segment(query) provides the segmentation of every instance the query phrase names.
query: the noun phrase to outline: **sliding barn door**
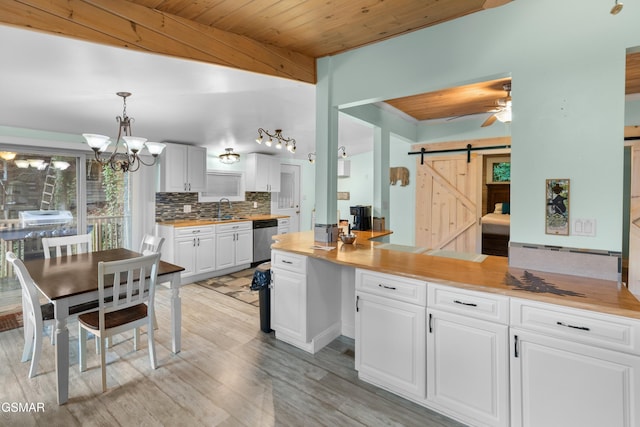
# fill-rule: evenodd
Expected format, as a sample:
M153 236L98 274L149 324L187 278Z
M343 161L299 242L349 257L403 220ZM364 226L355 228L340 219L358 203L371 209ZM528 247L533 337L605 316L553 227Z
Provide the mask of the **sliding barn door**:
M471 161L467 163L467 158L466 154L437 157L424 157L424 164L420 164L420 158L417 165L416 200L416 245L434 249L439 249L463 252L478 253L479 227L478 223L480 196L479 191L480 167L481 163L476 155L471 155Z

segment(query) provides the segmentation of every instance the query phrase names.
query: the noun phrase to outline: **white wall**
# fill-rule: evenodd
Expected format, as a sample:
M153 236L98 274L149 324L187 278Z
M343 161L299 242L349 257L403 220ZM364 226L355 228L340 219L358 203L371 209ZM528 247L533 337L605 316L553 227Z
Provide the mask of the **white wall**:
M621 251L622 215L623 128L625 121L625 57L627 48L640 45L640 33L637 29L640 3L627 3L623 12L615 16L609 14L609 5L598 2L538 0L515 2L328 58L319 58L319 79L330 79L331 85L318 89L332 92L322 96L331 100L331 107L353 106L509 75L513 78L514 119L510 126L512 139L512 240L518 242ZM597 222L597 235L593 237L556 236L544 234L544 185L547 178L569 178L571 182L571 216L575 218L594 218ZM326 135L328 124L319 113L318 134ZM444 137L432 127L433 139Z

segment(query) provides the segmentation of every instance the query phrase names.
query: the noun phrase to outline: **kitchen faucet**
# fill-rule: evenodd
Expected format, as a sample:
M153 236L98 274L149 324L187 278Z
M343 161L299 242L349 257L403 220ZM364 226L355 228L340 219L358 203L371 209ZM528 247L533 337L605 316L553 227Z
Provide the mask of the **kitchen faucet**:
M221 205L223 201L227 201L230 211L232 208L232 206L230 200L227 198L221 198L218 203L218 207L217 218L221 219Z

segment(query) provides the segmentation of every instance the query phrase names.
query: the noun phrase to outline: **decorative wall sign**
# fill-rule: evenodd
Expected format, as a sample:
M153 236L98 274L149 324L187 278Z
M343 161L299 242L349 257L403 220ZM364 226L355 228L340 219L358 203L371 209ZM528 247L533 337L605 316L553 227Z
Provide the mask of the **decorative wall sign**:
M338 192L337 195L337 200L350 200L350 192Z
M546 234L563 235L569 235L569 179L546 179L546 203L545 230Z

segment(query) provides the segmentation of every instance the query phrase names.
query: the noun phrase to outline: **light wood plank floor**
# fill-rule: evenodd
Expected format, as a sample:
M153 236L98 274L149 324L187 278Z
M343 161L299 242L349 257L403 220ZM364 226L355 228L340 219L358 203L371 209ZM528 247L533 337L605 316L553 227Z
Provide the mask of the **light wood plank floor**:
M107 375L109 390L102 395L98 356L92 350L95 346L88 344L88 370L80 375L77 360L77 323L71 323L70 401L61 407L56 404L54 349L45 337L38 377L27 379L29 364L19 362L23 345L22 329L0 332L0 425L37 426L272 426L459 426L462 425L385 391L358 380L353 357L353 340L341 337L314 356L274 339L273 334L264 334L259 329L258 308L197 285L188 285L181 289L183 321L181 354L173 355L170 350L170 335L164 326L169 323L169 289L158 289L156 311L160 327L155 335L159 368L150 370L144 334L139 352L134 352L130 335L118 337L108 353ZM7 402L44 404L43 412L16 413L8 411Z

